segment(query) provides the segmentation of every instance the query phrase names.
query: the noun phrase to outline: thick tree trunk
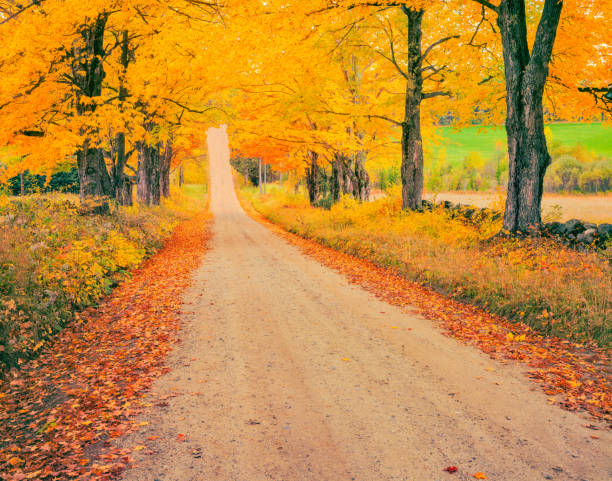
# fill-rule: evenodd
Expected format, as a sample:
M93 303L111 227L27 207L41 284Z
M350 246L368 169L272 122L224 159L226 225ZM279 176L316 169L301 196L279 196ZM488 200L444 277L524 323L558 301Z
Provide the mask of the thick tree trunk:
M90 197L113 196L112 182L107 170L103 153L100 148L89 148L87 140L84 146L78 153L77 161L80 186L80 198Z
M370 178L368 173L364 166L366 158L366 152L360 151L356 153L355 162L355 176L357 180L357 189L355 197L360 201L364 202L369 200L371 191Z
M263 194L262 177L262 160L260 159L258 159L258 183L260 194Z
M562 2L558 0L546 0L536 35L531 54L528 47L525 5L524 0L503 0L498 7L498 23L502 40L506 83L506 94L507 111L506 128L508 141L509 171L508 187L503 226L505 230L512 232L527 232L538 230L541 225L541 204L544 176L550 160L545 138L542 99L548 72L548 66L551 56L562 7Z
M422 20L425 11L402 7L408 21L408 60L405 111L404 120L401 125L402 129L402 163L401 167L402 187L402 205L404 209L419 209L422 205L423 181L423 149L422 144L420 111L423 98L423 80L421 66Z
M160 148L158 144L150 145L143 142L139 146L138 152L139 158L138 173L137 194L139 202L146 205L160 205Z
M320 172L320 168L318 164L318 153L312 151L308 151L308 157L309 161L306 170L306 178L309 200L311 205L315 204L319 198L320 194L319 178Z
M369 200L370 192L370 187L369 176L363 165L365 158L365 152L359 152L351 157L338 153L334 154L334 158L332 165L331 193L334 201L337 202L343 194L347 194L360 201L365 201Z

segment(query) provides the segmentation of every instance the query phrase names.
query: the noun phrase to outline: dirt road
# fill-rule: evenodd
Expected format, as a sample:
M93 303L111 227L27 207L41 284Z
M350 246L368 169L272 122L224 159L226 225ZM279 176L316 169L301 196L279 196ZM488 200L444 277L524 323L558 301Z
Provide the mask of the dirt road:
M593 431L582 426L592 421L547 404L547 397L524 377L517 366L498 364L476 350L441 334L427 320L384 303L300 253L243 213L236 199L229 168L226 133L216 130L211 133L212 209L215 217L213 245L185 297L183 337L168 361L171 371L156 383L142 430L123 442L133 448L136 466L125 473L123 480L283 481L472 480L475 473L483 472L488 480L606 480L612 473L612 438L607 431ZM451 475L442 469L456 465L460 471Z

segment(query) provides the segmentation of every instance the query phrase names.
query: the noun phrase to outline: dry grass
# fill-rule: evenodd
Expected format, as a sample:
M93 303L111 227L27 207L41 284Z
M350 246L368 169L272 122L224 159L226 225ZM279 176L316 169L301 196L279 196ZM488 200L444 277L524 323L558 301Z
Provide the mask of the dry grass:
M559 221L563 222L572 219L577 219L597 223L612 223L612 194L598 195L545 194L543 198L543 217L548 221ZM499 206L500 194L493 192L443 192L435 194L431 193L426 194L426 199L447 200L452 202L473 205L481 208Z
M524 321L533 328L550 335L557 335L580 341L595 340L600 346L611 347L610 322L612 311L612 272L607 260L595 253L579 253L545 239L507 240L489 240L500 228L499 221L476 226L451 218L442 210L423 214L401 211L399 198L391 196L362 205L347 198L328 211L309 207L304 198L273 189L271 194L261 197L253 189L243 191L257 210L272 221L292 232L345 252L372 260L379 265L393 268L406 277L511 319Z

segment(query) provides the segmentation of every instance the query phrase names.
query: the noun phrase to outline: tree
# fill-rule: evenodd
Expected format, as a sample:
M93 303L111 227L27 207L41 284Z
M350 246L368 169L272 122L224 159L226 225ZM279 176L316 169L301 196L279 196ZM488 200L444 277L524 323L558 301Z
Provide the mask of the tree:
M506 103L507 107L506 130L508 139L509 175L507 195L503 227L509 232L527 232L534 229L539 229L541 222L541 204L544 176L550 161L544 130L543 94L549 72L549 66L563 5L562 0L545 0L533 45L530 52L527 31L527 16L524 0L503 0L496 6L487 1L475 0L479 3L497 13L497 22L502 40L506 88Z

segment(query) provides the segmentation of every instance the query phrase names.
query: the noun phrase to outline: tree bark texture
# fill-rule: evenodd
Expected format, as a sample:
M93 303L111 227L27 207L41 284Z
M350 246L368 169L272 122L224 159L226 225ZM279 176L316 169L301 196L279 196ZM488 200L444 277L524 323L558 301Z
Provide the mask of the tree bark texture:
M499 27L502 41L505 71L507 112L506 127L508 143L509 167L509 176L503 228L511 232L527 232L540 229L541 223L541 204L544 176L550 160L545 137L542 99L548 73L548 67L551 56L562 7L562 0L546 0L544 6L531 53L530 54L527 37L525 0L503 0L497 8L497 23Z
M137 189L137 196L140 203L147 205L159 205L161 200L160 185L160 146L157 144L149 145L142 141L138 147L138 152L139 160L137 178L138 178Z
M334 154L334 159L332 163L332 174L331 191L333 200L337 202L343 194L347 194L362 202L369 200L370 192L370 187L369 176L363 165L365 153L360 152L353 156L348 156L338 153Z
M421 67L422 23L424 11L403 7L408 23L408 55L405 109L404 120L401 125L402 131L401 145L402 149L402 163L401 167L402 187L402 208L407 209L419 209L422 205L423 183L423 149L421 131L421 103L423 99L423 79Z
M111 196L113 192L112 182L107 169L102 149L95 147L89 148L89 140L86 140L84 145L77 155L77 159L80 188L80 198L92 197Z

